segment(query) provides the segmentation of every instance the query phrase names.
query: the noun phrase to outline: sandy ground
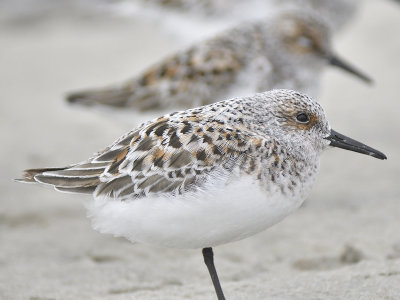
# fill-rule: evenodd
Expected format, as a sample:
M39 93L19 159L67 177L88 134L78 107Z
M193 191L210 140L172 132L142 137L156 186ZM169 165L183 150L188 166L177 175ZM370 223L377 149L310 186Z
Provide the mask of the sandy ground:
M102 85L130 77L145 66L179 46L179 42L135 22L89 21L72 22L50 20L40 25L0 28L0 88L1 92L0 127L1 140L0 171L0 298L40 300L63 299L215 299L214 291L199 251L165 249L131 244L126 241L97 233L90 228L82 202L90 198L58 193L36 186L19 184L12 181L25 168L43 166L59 166L84 159L151 115L113 114L109 112L74 109L64 104L61 97L66 91L84 87ZM400 144L399 98L400 58L400 8L389 1L368 1L353 23L336 41L337 49L352 62L370 73L376 80L374 87L368 87L336 70L326 71L321 102L326 110L333 128L381 150L389 156L388 162L339 150L332 150L324 154L319 178L307 203L298 211L276 226L252 238L216 248L216 263L227 299L400 299L400 160L398 156Z

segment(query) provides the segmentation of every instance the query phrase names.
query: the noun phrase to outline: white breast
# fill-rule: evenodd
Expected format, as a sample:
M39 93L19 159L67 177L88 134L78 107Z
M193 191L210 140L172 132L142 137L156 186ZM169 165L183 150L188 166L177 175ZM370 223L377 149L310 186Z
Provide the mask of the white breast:
M88 207L88 215L92 220L93 227L98 231L124 237L132 241L161 246L177 248L201 248L214 246L242 239L258 233L275 224L301 205L304 199L297 197L284 197L280 192L276 191L272 194L268 194L260 188L259 184L248 176L234 180L228 185L214 181L203 189L195 192L173 197L149 197L123 202L111 199L95 199L94 203Z

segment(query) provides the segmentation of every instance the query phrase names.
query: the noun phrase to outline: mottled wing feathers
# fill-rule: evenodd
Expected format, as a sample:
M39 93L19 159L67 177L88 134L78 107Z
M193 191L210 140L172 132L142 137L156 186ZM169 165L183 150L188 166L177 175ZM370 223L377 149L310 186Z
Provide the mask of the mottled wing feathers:
M129 145L129 149L123 160L114 164L102 174L102 183L96 191L96 195L112 196L119 198L136 198L151 194L167 193L172 195L181 194L201 185L216 168L225 167L224 162L232 158L240 157L240 149L231 149L231 153L226 156L226 151L230 142L223 138L218 141L219 133L211 126L218 125L211 122L209 126L205 127L199 124L197 115L192 121L166 118L161 118L140 130L137 135L132 138ZM116 151L112 146L109 152ZM118 168L113 167L118 164Z
M74 93L67 96L68 102L90 105L99 104L118 107L130 107L141 111L181 106L186 107L191 107L195 105L208 104L210 99L215 99L217 92L223 90L225 86L233 83L239 70L243 64L243 60L230 44L222 39L216 38L200 47L194 47L166 59L150 68L142 74L130 81L120 86L107 89L86 91Z
M94 192L95 196L116 198L121 200L134 199L149 195L163 194L176 195L202 186L214 171L225 170L229 172L242 161L243 156L252 157L250 152L260 140L250 134L239 129L240 126L227 126L217 119L211 118L204 120L204 116L192 110L193 114L188 117L170 116L162 117L135 130L120 139L112 145L85 162L63 168L26 170L23 181L38 182L53 185L58 190L67 192L90 193Z

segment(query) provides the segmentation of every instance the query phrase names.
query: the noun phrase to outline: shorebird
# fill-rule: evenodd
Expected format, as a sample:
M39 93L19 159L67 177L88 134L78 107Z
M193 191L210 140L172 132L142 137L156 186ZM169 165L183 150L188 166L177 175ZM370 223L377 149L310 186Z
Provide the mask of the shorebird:
M314 11L326 20L332 27L332 31L337 31L349 23L354 16L358 8L361 1L357 0L253 0L244 1L238 0L175 0L171 1L149 0L134 0L130 4L138 9L131 10L136 14L144 10L148 11L149 18L152 14L149 12L153 11L153 18L164 19L162 23L168 23L166 19L170 16L178 16L188 22L192 19L205 19L209 21L218 21L223 20L228 23L232 23L232 19L237 23L245 20L249 20L264 17L268 12L286 7L295 7ZM121 13L126 14L127 2L121 3L113 3L111 6L116 13Z
M242 24L215 37L204 41L161 61L125 83L107 88L71 93L67 98L67 102L84 105L102 105L143 111L150 110L191 108L235 96L244 96L276 88L284 88L302 91L314 97L317 93L321 72L326 65L336 66L354 75L367 82L372 82L369 78L335 55L331 43L331 34L329 29L321 18L307 11L295 10L284 10L260 21Z
M345 136L331 129L322 107L306 95L291 90L274 90L247 97L231 99L192 109L171 113L145 123L119 138L114 143L90 158L79 163L59 168L27 169L20 181L39 183L49 185L62 192L87 193L94 195L94 201L88 208L93 227L100 232L126 238L130 241L165 247L203 249L203 255L219 300L225 299L214 264L212 247L246 238L264 230L277 223L300 206L308 195L318 171L320 154L327 148L337 147L369 155L379 159L387 159L383 153Z

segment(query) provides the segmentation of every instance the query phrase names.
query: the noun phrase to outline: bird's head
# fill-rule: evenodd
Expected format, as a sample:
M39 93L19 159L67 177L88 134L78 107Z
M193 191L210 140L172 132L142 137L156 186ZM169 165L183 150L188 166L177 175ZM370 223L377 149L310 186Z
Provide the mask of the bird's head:
M257 115L254 119L256 130L274 138L278 142L295 155L305 158L312 156L318 156L324 150L330 147L336 147L372 156L379 159L386 159L386 156L381 152L336 132L330 126L322 106L311 98L301 93L289 90L274 90L267 92L258 94L255 109Z
M370 78L338 56L335 52L332 45L332 36L330 28L322 18L314 12L295 9L284 10L276 14L271 24L274 37L271 40L276 44L271 46L280 53L276 53L281 56L281 64L290 65L298 70L319 70L327 65L335 66L351 74L368 83L373 82Z

